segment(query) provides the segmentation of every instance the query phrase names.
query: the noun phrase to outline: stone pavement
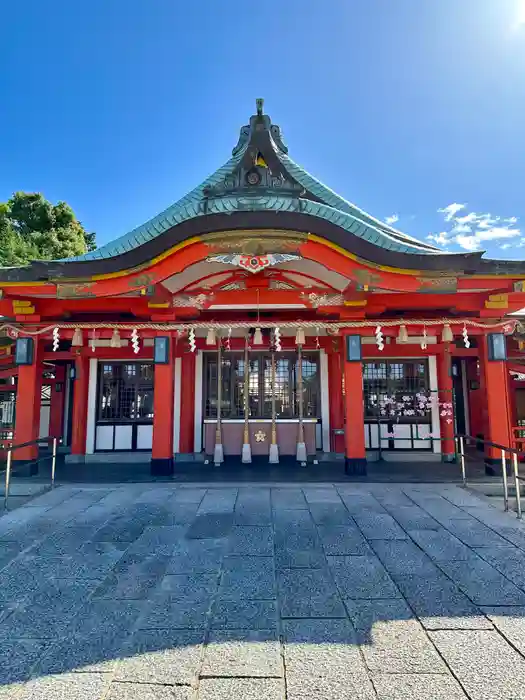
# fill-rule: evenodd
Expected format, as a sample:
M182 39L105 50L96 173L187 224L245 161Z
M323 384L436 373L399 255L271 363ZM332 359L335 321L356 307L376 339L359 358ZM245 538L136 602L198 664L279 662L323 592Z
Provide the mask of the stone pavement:
M0 518L0 699L35 700L238 700L379 700L474 700L525 699L525 525L456 485L393 484L223 485L156 484L60 487Z

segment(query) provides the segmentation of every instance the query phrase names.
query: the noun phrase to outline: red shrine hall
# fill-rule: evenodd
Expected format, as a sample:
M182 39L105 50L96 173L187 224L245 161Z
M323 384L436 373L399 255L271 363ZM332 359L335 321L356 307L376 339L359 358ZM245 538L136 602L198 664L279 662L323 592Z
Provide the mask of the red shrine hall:
M262 99L257 106L226 163L187 195L143 225L95 251L72 259L33 262L25 267L0 269L2 336L0 363L0 414L3 437L19 444L50 435L60 437L70 462L150 462L153 475L172 475L181 460L212 464L297 461L307 469L323 470L323 460L339 458L349 474L365 474L369 460L453 460L455 451L454 433L470 434L504 445L512 444L514 426L525 424L525 356L515 313L525 306L525 263L487 259L479 252L451 254L411 237L378 220L332 191L291 159L280 129L264 112ZM17 470L32 472L39 447L35 443L13 452ZM486 448L486 463L499 462L499 452Z

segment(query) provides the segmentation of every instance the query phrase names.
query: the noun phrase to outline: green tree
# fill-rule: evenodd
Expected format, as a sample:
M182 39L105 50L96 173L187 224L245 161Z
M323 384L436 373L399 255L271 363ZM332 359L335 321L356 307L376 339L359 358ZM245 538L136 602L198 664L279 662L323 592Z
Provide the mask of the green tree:
M54 205L38 193L17 192L5 203L0 203L0 266L18 266L26 264L33 260L59 259L79 255L96 248L95 234L87 232L77 218L69 205L61 201Z

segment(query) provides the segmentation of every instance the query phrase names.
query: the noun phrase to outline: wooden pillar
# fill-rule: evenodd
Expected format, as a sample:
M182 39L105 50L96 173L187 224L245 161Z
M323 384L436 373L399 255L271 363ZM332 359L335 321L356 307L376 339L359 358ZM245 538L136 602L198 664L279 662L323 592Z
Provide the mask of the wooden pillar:
M492 361L488 359L488 345L486 336L481 336L480 341L480 374L482 397L484 407L485 439L504 446L511 446L511 410L508 392L508 373L506 361ZM488 473L493 474L501 468L501 449L485 446L485 461Z
M366 462L364 418L363 373L361 361L349 361L345 359L344 366L345 392L344 402L345 406L345 470L348 475L366 475Z
M49 427L49 436L58 438L62 437L63 431L63 417L65 393L65 366L57 366L55 370L55 380L51 386L50 416Z
M14 440L15 445L37 440L39 436L42 378L43 366L39 356L41 356L39 339L35 337L34 342L34 361L32 365L21 365L18 369L18 378ZM34 462L38 457L39 447L35 444L13 451L13 461L17 463L16 468L17 474L29 476L38 473L38 464Z
M454 417L453 385L450 344L445 342L442 347L442 351L437 357L437 368L439 411L440 416L441 448L442 461L449 462L454 461L455 457L455 447L454 436L455 432Z
M339 453L344 452L344 435L335 435L333 431L338 429L340 430L344 429L344 400L342 388L343 382L343 368L344 356L341 350L338 338L328 353L328 372L329 394L329 413L331 434L330 439L331 451Z
M153 437L151 467L151 474L157 476L168 476L173 474L174 468L174 445L173 441L174 425L174 398L175 362L174 341L171 337L167 364L156 364L154 371L154 400Z
M85 456L86 450L87 423L89 376L89 357L78 355L75 359L75 377L73 381L73 398L72 421L71 450L71 455Z
M179 449L181 453L194 453L194 432L195 428L194 424L195 414L195 379L196 353L190 352L183 352L181 359L181 366L180 431Z

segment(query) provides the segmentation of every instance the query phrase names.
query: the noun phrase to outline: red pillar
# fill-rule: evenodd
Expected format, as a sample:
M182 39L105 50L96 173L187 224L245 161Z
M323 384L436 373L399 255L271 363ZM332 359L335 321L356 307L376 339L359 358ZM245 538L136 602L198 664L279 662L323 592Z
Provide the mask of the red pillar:
M154 372L154 402L153 435L151 466L151 475L164 476L173 474L174 467L173 462L174 400L175 358L173 338L170 338L169 359L168 364L156 364Z
M486 336L481 336L480 341L480 370L481 388L484 407L486 429L485 434L485 440L506 446L511 446L511 410L508 392L507 369L507 361L489 361L488 356L488 345ZM492 465L501 465L501 449L486 446L485 453L485 461L489 471L493 474Z
M183 352L181 359L181 391L180 430L179 451L182 453L194 453L194 440L195 396L195 376L196 354L191 352Z
M85 455L86 449L87 421L88 397L89 375L89 357L77 356L75 360L75 377L73 387L72 431L71 442L71 455Z
M442 460L446 462L454 461L455 453L455 444L454 437L455 431L453 409L453 386L450 345L449 343L444 343L441 352L437 357L438 391L440 422Z
M340 347L338 338L328 353L328 371L329 393L329 412L331 435L331 451L341 453L344 451L344 435L337 435L332 431L344 429L344 400L342 388L343 370L343 366L344 359Z
M18 369L18 378L14 440L15 445L37 440L39 435L42 377L43 367L39 357L39 339L34 338L34 361L32 365L21 365ZM29 475L38 473L38 464L33 464L26 470L22 470L22 464L38 459L38 443L13 451L13 460L20 463L17 468L17 473Z
M55 370L55 380L51 386L50 418L49 427L49 436L60 438L63 433L63 419L65 388L65 366L57 366Z
M344 399L345 407L345 469L347 474L362 475L366 474L366 461L364 419L363 374L361 361L344 361L345 395Z

